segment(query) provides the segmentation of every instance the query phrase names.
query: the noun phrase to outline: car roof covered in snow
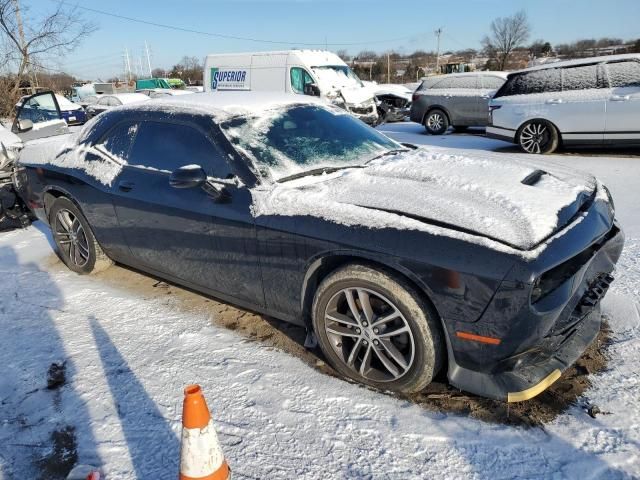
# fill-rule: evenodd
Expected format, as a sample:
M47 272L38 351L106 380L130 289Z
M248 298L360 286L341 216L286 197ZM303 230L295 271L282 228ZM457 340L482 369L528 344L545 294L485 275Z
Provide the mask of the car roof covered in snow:
M107 96L114 97L120 100L123 104L132 103L149 100L149 97L141 93L119 93L115 94L102 95L106 98Z
M437 75L426 76L421 78L422 81L427 80L439 80L447 78L460 77L472 77L481 75L485 75L496 76L506 79L508 75L508 72L500 71L494 71L488 70L484 71L480 70L475 70L477 71L468 72L452 73Z
M614 55L591 57L541 64L521 70L511 72L510 75L526 72L556 68L561 68L575 66L597 64L597 63L614 62L624 60L632 60L634 59L640 61L640 54L621 54L619 55Z
M148 111L165 111L169 112L194 110L210 114L215 117L239 115L258 112L289 105L300 104L307 104L326 105L327 103L319 98L295 94L267 92L226 91L222 92L201 93L196 95L186 95L157 98L143 104L135 104L119 107L123 109L136 109Z

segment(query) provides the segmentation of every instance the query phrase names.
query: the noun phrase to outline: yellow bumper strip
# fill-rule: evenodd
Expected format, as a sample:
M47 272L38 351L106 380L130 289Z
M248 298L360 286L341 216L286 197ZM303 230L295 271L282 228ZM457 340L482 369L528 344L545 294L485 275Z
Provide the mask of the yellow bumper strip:
M528 400L540 394L561 377L561 371L557 369L553 371L546 377L537 384L525 390L518 392L512 392L508 393L507 402L518 402Z

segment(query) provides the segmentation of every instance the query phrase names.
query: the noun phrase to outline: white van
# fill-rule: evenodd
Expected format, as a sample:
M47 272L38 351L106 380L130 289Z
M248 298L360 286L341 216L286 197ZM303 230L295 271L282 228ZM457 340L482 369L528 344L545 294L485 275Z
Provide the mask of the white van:
M328 51L310 50L291 50L279 51L231 54L211 54L206 57L204 71L205 92L236 90L285 92L322 97L344 108L352 114L369 124L377 124L378 114L373 93L338 56Z

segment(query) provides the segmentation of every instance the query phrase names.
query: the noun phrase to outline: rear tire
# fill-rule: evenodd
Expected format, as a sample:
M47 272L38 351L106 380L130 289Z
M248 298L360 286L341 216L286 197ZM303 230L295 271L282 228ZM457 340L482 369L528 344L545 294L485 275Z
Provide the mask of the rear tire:
M436 313L408 281L392 273L357 264L350 264L332 273L321 282L316 293L312 309L313 327L320 346L328 361L339 373L356 381L383 390L408 393L420 391L429 384L443 365L445 351L441 329Z
M518 143L524 152L532 154L549 154L555 151L559 145L559 135L555 126L546 120L531 120L522 126L518 133Z
M97 273L109 267L113 262L104 252L96 240L86 219L74 203L65 197L59 197L54 202L49 213L49 222L57 249L56 253L69 269L79 274Z
M425 117L424 122L425 128L429 134L436 135L440 135L445 133L449 127L450 123L448 118L445 112L439 109L434 109L429 111Z

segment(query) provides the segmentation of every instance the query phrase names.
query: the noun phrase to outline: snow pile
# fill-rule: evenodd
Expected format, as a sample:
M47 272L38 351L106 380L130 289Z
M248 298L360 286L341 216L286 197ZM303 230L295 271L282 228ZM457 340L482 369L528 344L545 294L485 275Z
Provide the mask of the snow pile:
M178 467L182 389L187 383L200 383L207 398L222 447L236 479L381 478L411 480L430 478L529 478L622 479L639 477L640 411L640 383L637 375L640 341L636 301L620 292L617 280L604 304L613 329L612 369L590 378L595 383L583 401L595 403L608 414L593 419L576 405L540 430L486 423L463 416L426 410L411 403L321 374L290 355L211 324L211 311L185 312L172 296L149 298L133 285L111 286L99 276L77 276L47 257L52 252L38 226L0 236L0 330L2 334L0 390L0 478L41 478L35 463L49 452L51 431L74 426L78 449L78 462L100 465L110 479L176 479ZM54 392L46 389L46 371L53 362L66 362L67 384ZM637 289L638 270L621 283ZM637 246L625 254L630 261L640 257Z
M582 196L589 196L597 186L594 177L569 172L564 168L547 164L538 165L528 162L448 154L419 149L374 161L365 168L345 170L331 174L286 182L254 192L254 216L279 215L289 216L304 215L315 216L344 225L359 225L371 228L392 228L424 230L437 234L448 234L445 229L426 224L421 219L452 225L481 236L492 238L521 250L529 250L554 233L559 226L559 212ZM521 181L538 169L547 171L534 186L524 185ZM464 235L465 239L472 239L473 235Z

